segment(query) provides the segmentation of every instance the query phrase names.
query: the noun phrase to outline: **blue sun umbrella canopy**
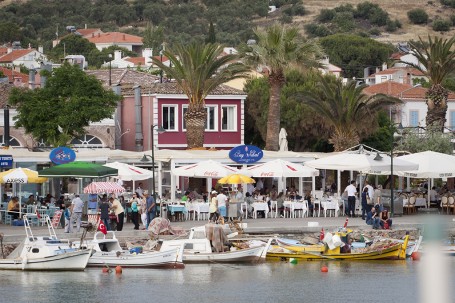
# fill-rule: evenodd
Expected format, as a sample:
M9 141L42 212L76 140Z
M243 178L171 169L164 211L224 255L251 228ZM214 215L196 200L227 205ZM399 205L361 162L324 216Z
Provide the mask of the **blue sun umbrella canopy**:
M84 177L91 178L100 178L118 175L118 170L114 168L104 166L104 165L95 163L76 161L78 162L72 162L55 166L38 171L38 175L42 177L73 177L80 178Z

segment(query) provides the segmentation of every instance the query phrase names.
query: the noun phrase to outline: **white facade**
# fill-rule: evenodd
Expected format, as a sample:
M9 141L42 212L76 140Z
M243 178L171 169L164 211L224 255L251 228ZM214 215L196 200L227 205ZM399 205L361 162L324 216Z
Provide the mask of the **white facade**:
M414 99L405 99L403 104L400 107L398 120L402 123L403 127L421 127L425 128L426 126L427 105L425 101L421 99L420 100ZM446 121L445 128L455 130L455 100L451 99L448 103L448 107L446 115Z

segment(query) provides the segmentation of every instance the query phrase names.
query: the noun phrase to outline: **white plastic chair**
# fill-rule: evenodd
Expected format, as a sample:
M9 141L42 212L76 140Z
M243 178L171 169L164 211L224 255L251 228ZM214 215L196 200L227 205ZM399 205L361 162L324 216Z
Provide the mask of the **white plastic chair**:
M269 213L270 213L270 217L273 218L277 218L278 210L277 201L271 201L270 204L271 202L270 206L271 210Z

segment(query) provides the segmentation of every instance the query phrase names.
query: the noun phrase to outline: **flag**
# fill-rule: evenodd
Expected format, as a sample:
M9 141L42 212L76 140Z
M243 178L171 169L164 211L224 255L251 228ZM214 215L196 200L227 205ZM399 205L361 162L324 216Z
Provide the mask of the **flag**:
M321 242L323 240L325 235L324 228L322 228L320 234L319 238Z
M37 216L38 219L41 219L41 215L39 213L37 209L36 208L35 212Z
M104 223L102 221L99 223L98 230L100 231L104 234L106 235L107 233L107 229Z

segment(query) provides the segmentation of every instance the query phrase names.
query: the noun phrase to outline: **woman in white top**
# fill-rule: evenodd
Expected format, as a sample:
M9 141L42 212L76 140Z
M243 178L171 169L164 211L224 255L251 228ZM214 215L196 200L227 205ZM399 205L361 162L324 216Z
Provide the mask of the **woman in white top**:
M216 222L218 218L218 214L217 212L218 208L217 197L217 193L216 191L212 191L211 194L209 209L209 213L210 215L209 220L212 222Z

